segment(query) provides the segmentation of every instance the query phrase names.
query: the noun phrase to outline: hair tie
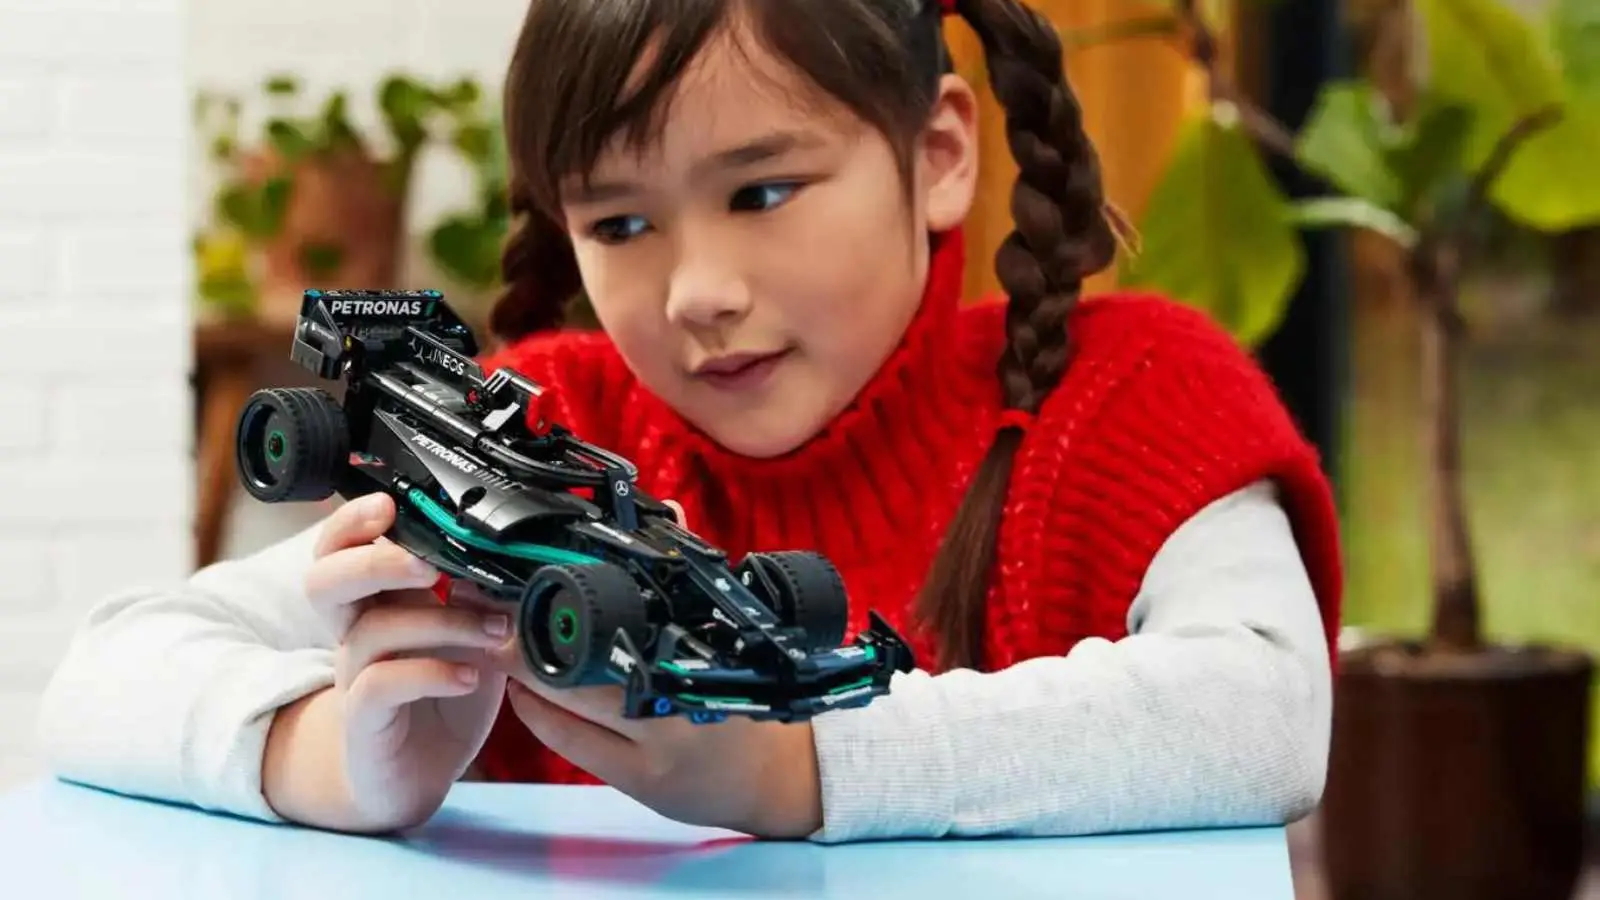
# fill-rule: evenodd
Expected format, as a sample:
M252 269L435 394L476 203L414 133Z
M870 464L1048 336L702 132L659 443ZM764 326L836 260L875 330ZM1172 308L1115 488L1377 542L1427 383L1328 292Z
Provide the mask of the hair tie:
M1021 409L1010 408L1002 411L1000 415L997 430L1013 427L1025 433L1029 431L1035 421L1035 415Z
M942 15L948 16L957 14L957 0L938 0Z

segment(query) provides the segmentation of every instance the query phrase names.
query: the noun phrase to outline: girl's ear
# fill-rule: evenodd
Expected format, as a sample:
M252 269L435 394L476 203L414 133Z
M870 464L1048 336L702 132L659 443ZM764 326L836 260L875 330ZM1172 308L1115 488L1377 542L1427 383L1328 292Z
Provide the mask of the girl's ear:
M978 100L967 80L955 75L944 75L940 81L939 92L920 142L918 162L926 229L935 233L958 227L966 218L974 201L978 176Z

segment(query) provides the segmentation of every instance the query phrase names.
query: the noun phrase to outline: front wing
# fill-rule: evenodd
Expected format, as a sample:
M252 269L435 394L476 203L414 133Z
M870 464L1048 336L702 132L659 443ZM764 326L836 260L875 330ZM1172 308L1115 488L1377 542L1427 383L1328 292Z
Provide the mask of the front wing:
M745 667L725 666L699 659L650 659L620 630L614 638L609 666L612 675L625 686L623 715L627 718L656 718L683 714L693 723L715 723L737 714L754 720L801 721L832 710L864 706L888 692L894 673L911 669L911 653L902 639L875 613L871 613L871 625L853 644L811 655L804 661L775 673Z

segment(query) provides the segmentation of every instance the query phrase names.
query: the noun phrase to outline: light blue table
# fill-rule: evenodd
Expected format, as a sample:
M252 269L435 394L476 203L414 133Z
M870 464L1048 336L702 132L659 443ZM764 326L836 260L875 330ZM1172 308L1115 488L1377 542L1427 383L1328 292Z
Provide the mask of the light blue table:
M675 824L608 788L460 784L432 822L403 838L356 837L250 822L43 780L0 794L0 895L25 900L156 898L163 900L395 900L407 896L438 900L666 898L839 898L875 900L935 898L1137 900L1293 900L1285 833L1279 828L1040 840L977 840L879 843L836 846L754 842L732 833Z

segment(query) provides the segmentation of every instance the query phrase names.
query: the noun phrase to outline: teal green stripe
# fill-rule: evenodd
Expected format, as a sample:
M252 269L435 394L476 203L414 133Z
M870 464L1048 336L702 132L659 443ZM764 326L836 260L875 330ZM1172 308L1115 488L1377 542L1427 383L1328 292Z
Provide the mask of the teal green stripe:
M828 691L829 694L839 694L860 688L869 686L873 680L871 676L833 688Z
M450 513L419 489L412 488L408 493L408 499L441 530L462 543L486 551L548 564L562 564L583 565L601 562L600 558L549 546L523 542L498 543L473 533L456 522Z

